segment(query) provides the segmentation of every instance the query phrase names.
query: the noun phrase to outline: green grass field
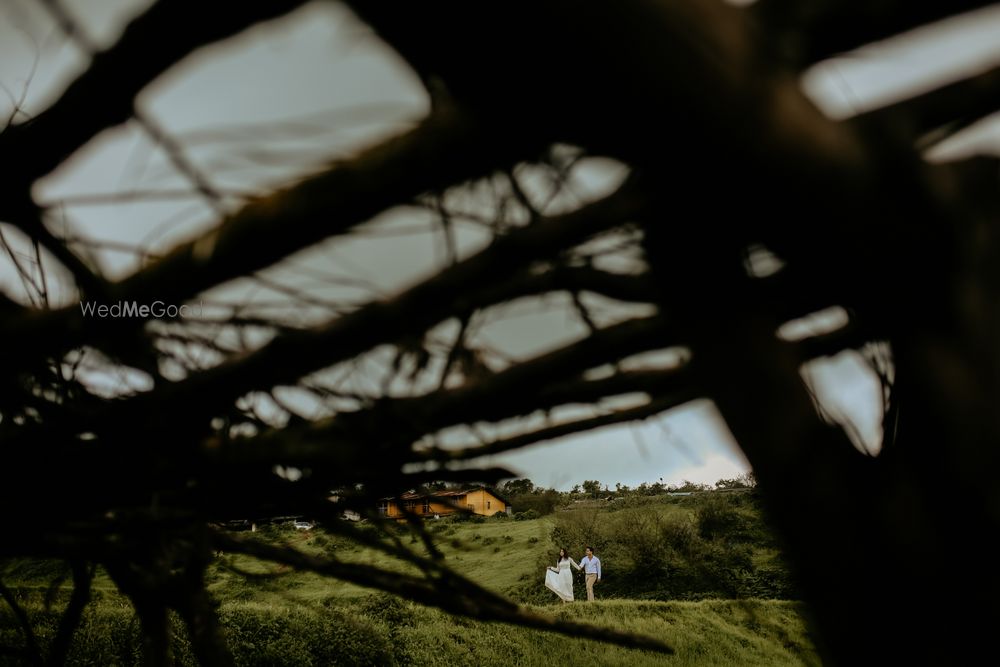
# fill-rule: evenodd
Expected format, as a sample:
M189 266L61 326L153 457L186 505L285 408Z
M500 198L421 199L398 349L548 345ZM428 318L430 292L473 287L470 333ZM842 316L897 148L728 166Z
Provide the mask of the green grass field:
M548 665L584 661L590 665L790 665L819 664L796 602L775 600L642 601L633 599L606 599L562 605L542 587L545 563L553 557L553 517L526 521L498 520L431 523L431 532L451 567L487 588L527 602L538 613L654 636L675 647L675 656L657 655L549 633L461 619L352 585L237 555L221 554L208 573L209 590L220 603L220 615L240 665ZM104 574L95 579L95 595L73 647L71 664L138 664L140 636L129 605ZM52 638L68 589L57 591L55 603L46 609L49 584L58 572L58 564L23 560L5 563L3 579L30 614L42 644ZM379 552L358 546L318 529L304 532L282 527L265 530L253 537L276 543L287 543L309 553L334 555L343 560L407 569ZM5 606L0 611L0 645L17 645L22 641L14 617ZM191 663L183 630L178 626L174 646L181 664ZM270 575L251 582L236 570ZM656 507L656 511L675 515L680 509L672 507Z
M428 614L426 619L399 632L416 659L413 664L439 665L474 664L476 656L483 656L482 665L549 665L586 663L592 665L784 665L820 664L804 631L796 603L772 601L738 602L732 601L673 602L603 601L537 609L552 615L657 637L674 647L676 655L668 656L620 648L600 643L496 625L465 623L457 625L440 613Z
M220 613L239 665L344 665L551 665L555 664L622 665L807 665L820 664L800 619L798 603L778 601L645 602L618 600L532 608L540 613L658 637L676 649L673 656L620 648L612 645L504 625L470 621L408 603L374 595L310 604L285 599L230 601L221 604ZM130 609L120 600L107 596L89 608L74 643L70 664L113 665L139 665L139 634ZM43 645L53 636L58 618L56 611L44 612L40 600L25 604ZM3 613L0 640L9 646L20 640L9 614ZM177 631L174 645L180 664L193 664L183 632Z
M487 588L506 595L539 573L539 581L545 575L538 558L549 549L549 538L552 528L551 518L528 521L443 522L432 528L432 533L449 566ZM222 554L218 567L212 569L210 589L219 599L227 599L235 593L243 594L246 584L240 575L227 571L226 566L258 573L282 574L280 592L304 601L322 600L331 596L349 598L367 595L371 592L358 586L328 579L309 573L292 572L283 566L267 564L245 556ZM402 571L416 571L377 550L363 547L329 535L320 529L309 531L294 531L282 528L263 538L293 546L308 553L318 555L328 554L347 562L361 562ZM265 586L259 593L266 597L270 591Z

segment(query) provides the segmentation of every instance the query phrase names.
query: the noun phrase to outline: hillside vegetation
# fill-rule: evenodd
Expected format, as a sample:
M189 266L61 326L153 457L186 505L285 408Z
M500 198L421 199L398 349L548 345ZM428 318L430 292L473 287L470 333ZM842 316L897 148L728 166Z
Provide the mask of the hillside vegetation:
M590 604L538 607L539 612L657 636L675 646L676 656L665 656L505 625L481 623L457 618L387 596L376 594L309 604L287 599L283 602L229 601L221 605L220 614L240 666L374 665L534 665L575 664L583 659L588 665L787 665L820 664L801 620L799 603L778 601L747 601L653 602L606 600ZM69 664L110 665L140 665L139 629L130 609L119 600L106 598L89 608L71 650ZM27 607L43 645L53 637L58 619L57 608L45 612L41 600L29 601ZM0 639L6 646L20 641L13 619L4 611ZM193 664L186 636L174 635L174 650L180 664ZM0 664L18 664L0 656Z
M428 526L446 560L455 570L489 588L532 606L537 612L660 637L675 646L678 654L671 658L509 626L468 621L352 585L237 555L219 554L209 573L210 591L220 603L220 615L241 665L537 665L581 660L600 665L808 664L817 662L797 602L773 598L788 597L788 578L750 494L706 494L679 498L657 497L578 503L565 510L535 519L490 518L444 519ZM100 570L95 580L94 595L71 651L71 664L138 664L140 631L127 601ZM64 571L61 563L17 559L4 564L3 580L28 613L42 646L52 639L69 591L58 583ZM561 605L542 584L545 569L562 543L578 558L585 543L595 546L604 563L605 579L598 587L599 602ZM335 555L344 561L374 563L405 571L407 567L372 549L360 547L321 529L297 532L288 526L266 526L254 536L267 541L293 544L307 553ZM24 641L17 620L6 606L0 612L0 646L18 646ZM191 662L186 636L174 637L176 655L183 665ZM576 577L577 597L584 598L582 579Z

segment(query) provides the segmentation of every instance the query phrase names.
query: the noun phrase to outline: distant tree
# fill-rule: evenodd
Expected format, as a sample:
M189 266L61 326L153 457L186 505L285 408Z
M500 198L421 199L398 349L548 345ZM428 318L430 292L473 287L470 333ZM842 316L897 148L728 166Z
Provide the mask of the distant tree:
M510 497L509 498L516 512L534 510L537 514L541 516L550 514L555 511L558 506L564 502L563 494L553 489L548 489L537 487L530 493Z
M526 478L505 481L500 489L503 493L509 496L519 496L529 494L535 490L535 486L531 480Z
M747 472L733 478L726 479L726 478L718 480L715 485L715 489L746 489L753 488L756 484L756 480L752 472Z
M527 478L506 481L500 488L507 497L516 512L534 511L539 516L551 514L562 501L562 494L555 490L542 487L537 487Z
M587 480L581 483L582 492L594 498L595 498L602 492L601 483L596 480Z

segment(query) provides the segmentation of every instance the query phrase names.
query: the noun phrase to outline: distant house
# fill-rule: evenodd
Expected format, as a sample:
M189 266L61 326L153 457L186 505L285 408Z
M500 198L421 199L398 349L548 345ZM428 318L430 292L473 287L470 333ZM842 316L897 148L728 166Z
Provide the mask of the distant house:
M419 516L445 516L466 510L478 515L491 516L499 512L511 514L511 505L506 499L493 489L483 486L479 486L461 490L442 490L427 494L420 494L413 492L405 493L396 498L385 498L379 501L378 509L381 516L392 518L404 518L404 509Z

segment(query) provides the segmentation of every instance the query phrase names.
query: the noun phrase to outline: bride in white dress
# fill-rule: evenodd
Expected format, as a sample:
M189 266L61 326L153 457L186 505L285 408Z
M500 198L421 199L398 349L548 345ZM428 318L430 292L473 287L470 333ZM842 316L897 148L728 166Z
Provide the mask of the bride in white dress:
M565 549L560 549L556 567L548 567L546 573L545 582L545 586L551 590L564 602L572 602L574 599L572 573L571 567L581 570L581 566L569 556Z

